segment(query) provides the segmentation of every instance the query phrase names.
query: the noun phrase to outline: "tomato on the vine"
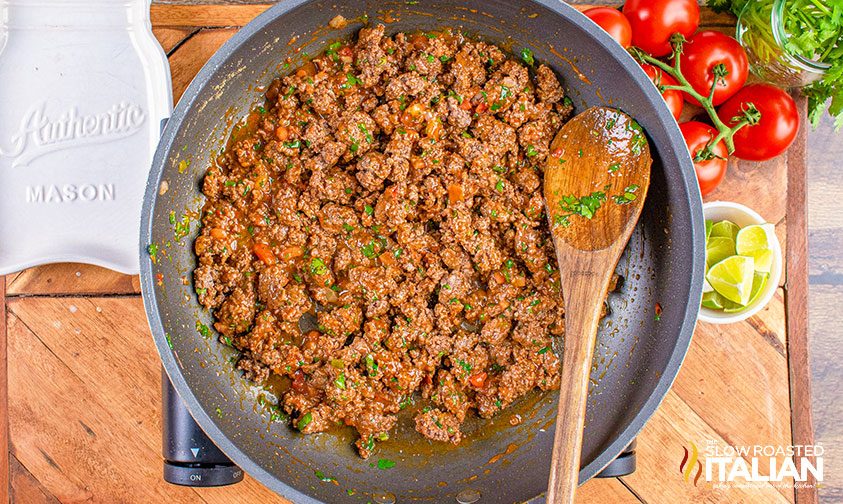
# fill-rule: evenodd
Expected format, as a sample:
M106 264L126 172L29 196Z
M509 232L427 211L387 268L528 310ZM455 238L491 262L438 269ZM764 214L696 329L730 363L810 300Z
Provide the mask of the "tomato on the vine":
M683 109L683 96L681 91L677 90L663 90L663 86L672 86L678 84L676 80L669 75L664 73L661 69L649 64L642 64L642 67L647 75L648 75L659 90L669 109L676 120L679 119Z
M718 186L725 176L728 163L727 159L728 153L725 143L721 141L711 147L712 156L708 159L693 162L701 193L704 196L710 193ZM679 125L692 159L695 159L698 154L705 149L718 134L716 129L706 124L695 121L689 121Z
M696 0L628 0L623 7L623 13L628 19L632 29L632 44L658 58L669 54L673 51L669 40L674 33L680 33L688 39L698 28L700 17L699 5Z
M725 67L726 74L718 78L712 102L714 106L718 106L739 91L746 81L748 74L748 62L746 54L740 43L731 37L716 31L707 30L698 32L685 42L680 58L682 73L696 92L708 98L715 80L714 69L721 64ZM685 99L690 103L699 105L699 101L685 92Z
M608 7L597 7L586 10L582 13L597 24L622 46L627 49L631 44L632 30L629 22L624 14L616 9Z
M718 115L723 122L730 126L735 124L734 118L740 117L749 104L753 104L762 115L758 124L744 126L733 135L735 147L734 156L745 160L762 161L775 157L784 152L794 141L799 127L799 116L797 108L791 96L783 90L768 84L753 84L743 88L719 108Z

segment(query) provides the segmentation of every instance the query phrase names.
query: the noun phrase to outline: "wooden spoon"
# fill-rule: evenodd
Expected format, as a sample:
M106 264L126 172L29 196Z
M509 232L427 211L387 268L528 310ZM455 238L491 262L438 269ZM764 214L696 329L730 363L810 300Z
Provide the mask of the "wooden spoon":
M565 331L561 373L561 384L547 500L549 504L573 503L580 467L583 430L590 374L598 324L610 281L619 259L639 218L648 189L652 161L647 141L640 126L628 115L613 108L595 107L583 112L564 125L552 142L544 173L544 196L559 267L562 293L565 303Z

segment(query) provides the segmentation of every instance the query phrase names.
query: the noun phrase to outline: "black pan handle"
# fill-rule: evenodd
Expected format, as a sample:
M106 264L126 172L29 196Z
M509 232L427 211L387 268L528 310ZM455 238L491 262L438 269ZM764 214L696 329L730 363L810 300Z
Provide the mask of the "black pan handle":
M198 487L224 486L236 483L243 479L243 471L229 460L200 428L175 390L168 376L162 369L163 429L163 446L164 468L163 474L165 481L178 485Z
M607 465L601 472L596 475L597 478L608 478L624 476L632 474L636 469L636 455L635 450L636 444L636 440L634 439L621 454L614 460Z

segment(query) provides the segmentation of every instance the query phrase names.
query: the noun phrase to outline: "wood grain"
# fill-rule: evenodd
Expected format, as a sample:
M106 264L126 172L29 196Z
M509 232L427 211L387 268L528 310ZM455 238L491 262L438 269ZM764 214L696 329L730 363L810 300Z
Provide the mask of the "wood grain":
M791 435L787 361L785 353L785 334L783 294L782 289L763 312L747 321L729 325L699 323L690 349L672 390L704 421L721 437L733 445L748 446L768 444L786 446L791 443ZM761 457L760 473L769 474L769 457ZM793 502L793 487L780 489L783 496Z
M172 53L169 59L171 71L174 102L177 102L196 74L206 62L237 30L233 28L223 29L201 29L185 41L176 51Z
M555 249L565 303L565 319L566 333L559 381L565 385L560 389L547 498L549 504L573 503L581 461L582 438L591 369L599 320L612 275L640 216L649 186L652 159L645 140L643 147L639 142L643 139L630 116L617 110L606 107L594 107L580 113L562 127L551 143L549 156L544 169L543 193ZM603 188L603 203L587 218L562 205L566 197L587 198L596 187ZM613 198L631 192L634 196L623 204L616 203Z
M9 409L12 438L11 487L19 502L93 501L102 502L285 502L250 478L238 486L216 489L188 489L167 485L160 479L160 399L157 379L158 363L137 294L137 278L80 265L51 265L6 277L12 297L9 335ZM786 338L785 301L789 304L794 294L789 290L785 298L782 290L768 308L733 331L701 325L673 391L639 437L638 472L621 480L592 480L579 489L577 502L787 502L793 498L766 485L758 489L722 490L702 482L696 487L684 481L677 468L685 445L712 440L737 444L756 441L786 443L790 435L790 412L783 389L787 387L786 359L794 344ZM206 29L243 25L269 6L266 2L228 0L156 1L153 6L154 33L169 56L177 98L209 56L235 32L235 28ZM787 204L789 165L797 154L766 163L733 163L723 184L709 199L725 199L749 204L776 225L785 250L794 246L788 237L789 228L806 229L789 219ZM839 323L835 315L843 288L826 287L812 312L821 314L818 330L834 334ZM835 230L843 227L843 212L815 219L824 235L811 235L831 248L843 249ZM831 278L841 272L839 255L830 254L810 273ZM729 32L735 18L703 10L703 24ZM831 169L825 193L812 195L812 204L823 205L822 198L843 185L839 170ZM843 364L825 359L817 376L843 376ZM843 435L837 425L819 432L843 447ZM131 474L126 470L126 456L136 458ZM838 158L827 148L828 165L833 167ZM821 406L838 419L834 403ZM827 458L843 452L828 445ZM765 390L758 387L754 375L761 375ZM77 297L102 293L118 297ZM832 389L837 381L819 380ZM826 390L827 397L836 397L837 390ZM843 498L843 490L827 496ZM827 355L836 355L830 341Z
M113 294L135 294L140 293L139 277L135 276L125 275L103 268L91 265L67 263L45 265L28 269L7 277L7 295L11 297L23 295L74 295L106 293Z
M808 323L808 265L807 246L806 167L807 122L805 114L805 98L799 98L798 103L801 114L801 131L787 154L788 160L788 204L787 213L791 228L787 236L787 293L788 311L787 316L791 411L793 444L800 445L814 445L811 394L811 380L809 362ZM798 504L811 504L819 502L815 479L810 474L806 485L796 489Z
M24 467L20 463L15 457L10 457L11 461L11 482L10 495L12 503L39 504L58 504L58 500L44 488L42 484Z
M679 469L686 448L691 451L693 442L702 456L708 443L713 442L722 445L730 441L721 436L696 414L694 410L674 392L669 392L663 403L646 425L639 436L637 445L638 465L635 473L621 478L624 483L635 490L636 494L645 502L658 503L788 503L787 499L768 483L751 488L732 487L728 488L718 488L712 483L705 481L705 474L694 484L695 470L687 482Z
M243 26L274 4L268 3L236 3L225 1L205 1L201 2L179 1L170 3L154 2L151 8L151 18L154 25L164 27L185 26L226 27ZM735 23L735 17L728 13L718 14L708 9L702 9L701 14L701 25L708 27L726 27L733 28ZM600 5L619 6L617 2L604 3L591 1L587 2L572 1L568 2L581 11Z
M9 502L10 470L9 432L8 427L9 423L8 402L7 367L7 330L6 325L5 278L0 275L0 502Z
M277 503L286 502L249 477L238 485L221 489L194 489L166 484L161 477L160 437L161 433L160 363L148 331L140 297L116 298L20 298L9 301L9 353L13 356L9 369L9 405L13 450L23 466L62 502L91 500L97 502L258 502Z
M642 501L631 491L617 478L609 479L592 479L577 489L575 501L578 504L612 503L613 504L640 504Z

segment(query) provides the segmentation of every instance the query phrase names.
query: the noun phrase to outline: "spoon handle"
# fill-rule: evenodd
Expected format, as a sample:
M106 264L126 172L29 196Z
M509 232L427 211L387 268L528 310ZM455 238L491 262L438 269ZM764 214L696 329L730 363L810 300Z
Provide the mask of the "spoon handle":
M565 324L564 351L560 376L561 382L551 468L548 486L547 500L549 504L572 503L578 482L581 459L582 437L592 359L596 340L596 335L605 296L613 270L605 267L601 268L571 270L562 281L562 289L565 301Z

